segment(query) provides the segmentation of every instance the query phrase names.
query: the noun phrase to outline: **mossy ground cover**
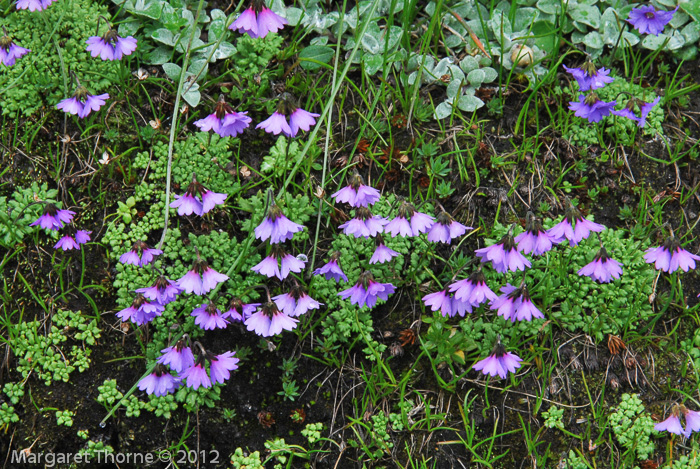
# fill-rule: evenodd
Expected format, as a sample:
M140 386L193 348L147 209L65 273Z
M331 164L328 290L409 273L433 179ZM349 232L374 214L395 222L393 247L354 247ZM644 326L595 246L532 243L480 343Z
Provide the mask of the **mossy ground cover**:
M259 40L225 31L228 5L154 1L117 4L84 0L59 0L43 12L16 11L10 2L1 3L6 31L33 53L0 70L0 244L3 248L0 323L4 352L0 378L0 454L10 462L16 453L155 454L161 467L431 467L700 468L698 435L686 439L653 430L678 402L697 410L700 399L699 277L696 271L661 274L643 260L644 249L662 244L670 226L688 251L698 253L700 70L693 41L698 11L684 3L660 42L647 41L622 22L604 22L631 9L627 2L583 2L567 11L560 2L476 2L371 1L343 8L318 2L270 3L291 24ZM269 189L288 218L307 227L284 247L308 265L294 280L324 305L305 314L294 331L263 339L235 321L223 330L203 331L189 314L205 300L183 294L147 326L122 321L114 314L132 304L134 289L150 286L160 273L179 279L199 256L230 278L211 299L223 312L234 295L246 302L264 302L263 277L249 270L269 253L253 234L269 206ZM472 273L475 250L496 242L511 228L520 234L530 210L549 228L562 219L567 198L607 230L573 248L565 244L533 260L531 270L503 275L483 267L491 289L524 281L545 318L511 324L483 305L465 316L445 317L425 306L420 298ZM385 244L399 254L389 263L368 265L376 240L343 235L337 227L357 213L330 197L357 171L383 194L372 213L393 218L403 199L430 215L443 209L472 230L448 245L384 234ZM168 396L155 397L135 387L164 349L184 334L218 353L231 349L241 361L226 383L196 390L183 386ZM578 100L578 86L560 65L580 66L585 50L609 68L615 81L597 94L622 106L633 96L646 101L661 97L643 129L612 114L596 125L572 115L567 103ZM276 110L282 92L294 94L300 107L321 114L316 126L289 139L249 128L234 138L199 131L194 122L209 115L220 96L259 123ZM54 250L59 235L27 226L41 214L40 200L76 211L76 225L93 233L79 251ZM172 208L164 231L169 158L171 197L184 193L194 174L208 189L229 195L225 204L202 217L179 217ZM82 45L96 30L99 15L119 23L118 31L138 38L137 53L111 63L92 58ZM336 295L359 279L364 268L397 291L373 308L359 308ZM54 108L75 90L70 71L93 93L110 92L108 105L81 121ZM471 368L500 340L523 359L522 367L505 379L488 378ZM623 266L622 278L603 285L576 274L597 253L601 242ZM165 251L150 268L139 268L118 262L137 240ZM311 274L337 251L350 285ZM533 63L520 63L513 45L529 46ZM292 283L266 282L276 295ZM668 10L676 7L663 0L654 6Z

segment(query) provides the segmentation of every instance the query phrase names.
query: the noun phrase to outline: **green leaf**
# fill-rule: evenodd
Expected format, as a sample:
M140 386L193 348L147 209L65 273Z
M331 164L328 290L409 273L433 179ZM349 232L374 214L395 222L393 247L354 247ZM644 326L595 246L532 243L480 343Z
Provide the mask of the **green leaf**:
M461 96L457 104L459 109L466 112L472 112L484 106L484 102L480 99L475 96L471 95L465 95Z
M548 21L538 21L534 23L531 31L533 35L538 36L534 38L534 45L545 51L548 54L553 54L557 45L558 36L555 25Z
M682 29L681 33L684 37L687 44L691 44L696 43L700 40L700 22L692 22L687 25Z
M448 84L446 92L447 96L452 99L456 97L460 93L462 84L461 80L453 80Z
M486 75L484 71L480 69L477 69L470 72L467 76L467 78L470 84L476 87L478 87L485 81Z
M151 0L147 2L140 0L135 2L133 10L134 13L143 16L156 20L160 18L162 12L167 2L160 0Z
M365 67L365 72L370 75L376 74L381 68L383 64L383 55L377 55L365 54L362 61Z
M561 12L562 4L561 0L539 0L536 5L538 9L544 13L549 14L553 14L557 15Z
M435 109L435 116L437 120L443 119L450 116L452 112L452 105L446 101L439 104Z
M180 77L181 71L182 70L180 66L176 64L172 63L164 63L162 66L167 76L174 81L178 81Z
M479 64L476 58L471 56L467 56L460 61L459 65L462 70L467 74L472 71L479 68Z
M164 28L160 28L155 31L151 34L151 38L160 43L171 46L174 46L176 42L176 38L170 30Z
M315 70L321 68L322 64L329 64L334 55L334 51L331 47L325 46L312 46L314 45L303 48L299 53L300 66L306 70ZM314 63L319 62L321 63Z
M160 65L164 64L170 60L172 53L172 49L167 48L164 46L158 46L149 53L146 59L147 63L155 65Z
M370 54L376 55L380 53L381 51L379 40L368 32L361 38L361 43L364 50Z
M597 29L600 25L600 13L597 7L580 4L575 4L569 9L568 13L574 21L578 22Z
M494 69L490 67L485 67L481 69L484 73L484 76L483 83L490 83L497 79L498 75L497 71Z
M700 3L691 1L685 2L687 3L682 3L680 7L693 18L696 23L700 23Z
M587 46L593 49L602 49L604 45L603 38L601 34L596 31L592 31L585 36L582 42Z

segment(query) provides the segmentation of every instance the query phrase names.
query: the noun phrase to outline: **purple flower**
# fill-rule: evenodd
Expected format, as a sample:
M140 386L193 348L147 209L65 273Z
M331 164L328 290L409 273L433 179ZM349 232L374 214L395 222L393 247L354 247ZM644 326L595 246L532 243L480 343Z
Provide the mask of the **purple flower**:
M99 56L104 61L120 60L125 55L129 55L135 51L137 46L137 41L134 37L130 36L123 38L119 36L116 29L111 28L102 36L93 36L87 39L87 50L93 58Z
M230 378L230 372L238 368L239 359L234 357L235 352L229 351L219 355L208 354L208 358L210 362L210 375L213 383L223 383Z
M668 418L662 422L658 423L653 426L656 431L666 431L675 434L680 435L685 434L679 418L678 410L675 407L674 410Z
M684 435L688 438L692 432L700 432L700 412L690 410L681 405L684 414L685 426Z
M194 125L198 127L202 131L206 132L213 130L222 137L235 137L243 132L253 120L245 114L248 112L235 112L231 106L226 103L222 94L215 107L214 112L205 118L194 122Z
M364 182L361 176L355 171L349 182L349 184L332 195L335 199L336 203L346 202L352 207L366 207L377 202L381 196L378 190L370 186L364 185Z
M298 320L290 317L280 311L274 302L268 302L263 304L260 310L249 317L245 322L248 331L252 331L263 337L267 337L279 334L284 330L292 330L297 326Z
M295 257L290 254L286 254L281 256L280 280L284 279L288 276L290 272L299 273L302 271L305 266L305 261L298 259L300 258Z
M211 381L204 367L204 360L203 356L199 356L197 362L192 366L186 369L179 378L186 380L186 385L196 390L200 387L208 388L212 386Z
M293 234L303 230L305 226L290 221L273 201L269 207L267 215L260 225L255 228L255 232L256 238L262 241L269 239L271 244L277 244L292 239Z
M450 285L449 291L454 293L455 300L465 302L473 307L477 307L482 303L495 300L499 297L487 286L485 279L480 267L477 271L472 274L469 278L461 280Z
M365 271L360 276L357 283L352 287L338 293L340 297L346 299L350 296L351 304L357 304L361 309L364 305L372 309L375 305L378 298L386 301L389 295L395 292L395 287L389 283L381 283L374 281L371 272Z
M139 326L147 323L153 320L157 316L161 315L165 308L161 305L157 303L151 303L141 294L137 294L132 303L132 305L118 312L117 315L123 322L129 321L130 320Z
M647 263L654 263L657 270L661 270L670 273L680 269L686 272L690 269L696 269L696 260L700 260L700 256L692 254L682 248L679 241L671 234L665 241L662 246L654 248L650 248L645 251L644 258Z
M646 119L654 106L656 106L660 100L660 96L653 100L650 104L632 97L622 110L613 110L612 114L628 118L636 122L639 128L645 127ZM637 117L635 113L635 107L639 108L640 117Z
M297 317L302 315L312 309L318 309L323 304L311 298L300 286L294 286L290 292L273 297L272 299L275 303L280 311L291 317Z
M362 237L368 238L373 237L382 232L386 224L388 223L387 220L381 217L372 215L368 208L364 207L360 207L355 210L355 217L338 227L348 236L352 235L357 238Z
M170 208L178 208L178 216L189 215L193 213L201 216L207 213L217 205L223 204L228 194L216 193L211 191L206 188L196 180L196 176L193 172L192 181L188 187L184 195L180 196L176 195L177 199L170 204Z
M390 261L394 257L400 256L401 254L387 247L384 243L381 235L378 235L376 239L377 241L377 246L372 256L369 261L369 264L373 264L382 263Z
M512 271L525 270L526 267L531 267L531 263L517 250L514 239L509 231L498 243L488 247L475 250L476 256L480 258L482 263L491 261L494 269L500 273L504 273L509 270Z
M279 102L277 110L267 119L256 126L256 129L261 128L267 132L276 135L281 133L288 137L295 137L299 129L307 131L316 123L315 118L320 116L319 114L311 113L302 109L297 107L294 99L288 93L284 93ZM286 121L289 116L289 122Z
M348 279L346 275L342 270L339 264L340 252L336 251L331 256L330 261L323 266L313 271L313 275L324 275L327 280L333 279L337 282L340 282L341 279L346 282L348 282Z
M508 372L512 373L521 366L522 359L516 355L506 351L499 339L490 356L476 363L473 367L476 370L480 370L484 374L492 377L499 376L502 378L506 378Z
M92 232L93 231L79 230L76 232L75 239L76 241L79 245L84 244L91 240L90 236Z
M284 25L288 24L286 19L278 15L265 6L263 0L254 0L249 8L244 11L228 28L232 30L247 34L253 38L263 38L269 33L274 33L283 28Z
M13 66L18 58L19 58L30 52L30 50L16 45L10 37L5 33L0 39L0 62L7 66Z
M598 89L604 87L605 85L614 81L613 77L609 77L610 70L605 68L597 69L592 62L588 61L581 68L570 68L564 65L565 70L574 76L579 85L580 91L585 91Z
M54 204L46 203L44 206L43 214L35 221L28 226L39 226L44 229L58 230L64 227L64 223L70 223L75 213L75 212L68 210L62 210L57 208Z
M528 221L526 227L526 231L516 236L515 241L519 250L526 254L532 253L532 255L537 256L541 255L550 250L555 240L542 226L539 220L530 212L528 212Z
M262 261L251 268L251 270L265 276L270 277L276 277L279 279L283 279L279 267L279 263L277 258L274 252L271 252L271 254L263 259Z
M601 283L608 283L612 281L612 279L619 279L622 273L622 264L619 262L609 257L605 248L601 246L593 261L582 268L578 271L578 275L583 276L588 276Z
M163 365L157 364L153 372L139 381L139 389L144 392L144 389L148 395L152 394L156 396L163 396L168 394L177 388L180 383L179 379L170 374L166 368Z
M617 101L607 102L600 100L595 92L591 92L586 96L580 95L578 102L569 102L569 109L575 112L575 116L581 117L586 119L590 122L599 122L604 117L608 116L614 108Z
M214 303L204 303L199 308L195 308L189 316L194 316L194 323L206 331L209 331L215 329L225 329L229 322L224 319L223 314L219 310Z
M433 242L440 242L450 244L453 238L463 235L468 230L473 229L455 221L446 211L443 211L437 216L437 220L431 227L427 237L428 241Z
M165 305L175 300L178 294L182 291L175 282L161 275L156 280L153 286L141 288L134 290L138 293L142 293L145 297L162 305Z
M235 297L231 299L228 308L228 310L223 314L223 318L229 318L234 321L243 321L249 317L260 305L259 303L245 304L239 298Z
M214 270L203 260L198 256L194 262L191 270L177 281L178 288L188 293L193 293L197 295L205 294L216 287L218 283L228 280L229 277Z
M90 240L91 231L79 230L74 235L68 234L59 239L59 240L54 247L54 249L63 249L64 251L69 250L75 249L80 250L80 245L85 243Z
M544 316L532 302L526 285L524 284L519 288L514 287L508 283L499 290L504 293L496 299L491 301L490 308L498 311L498 315L503 316L504 319L510 319L512 322L525 320L530 321L534 318L544 318Z
M82 86L78 86L72 98L67 98L59 102L56 107L69 114L77 115L80 118L85 118L93 111L97 111L104 105L106 100L110 98L109 94L105 93L100 95L92 95L88 94L88 89Z
M131 250L121 255L119 261L123 264L129 264L141 267L148 265L152 261L154 257L163 253L162 250L151 248L145 243L141 241L136 241L132 247Z
M662 32L665 27L671 20L678 7L671 11L655 10L653 6L648 5L637 8L631 10L627 20L636 29L642 34L652 34L657 36Z
M281 280L285 279L291 272L300 273L306 265L304 261L287 253L280 247L276 245L270 250L270 254L259 263L250 269L269 278L274 276Z
M456 311L453 305L453 300L452 296L448 294L447 290L432 293L424 296L422 299L425 305L431 308L431 311L435 312L439 310L443 316L449 317L453 317ZM469 307L467 311L471 312L471 307Z
M576 207L570 205L566 212L563 220L547 231L554 243L560 243L567 239L572 247L576 246L584 239L588 238L591 231L600 232L604 230L606 226L595 223L586 219Z
M433 217L420 212L416 211L413 205L404 200L399 207L397 217L390 221L384 228L385 232L389 233L394 237L400 234L403 237L417 236L431 228L435 221Z
M52 4L54 0L18 0L17 2L16 9L29 9L30 12L37 11L41 11L47 8Z
M178 373L194 365L194 356L190 348L186 344L184 339L180 339L175 345L161 350L162 355L158 358L157 362L166 365L170 366L171 369Z

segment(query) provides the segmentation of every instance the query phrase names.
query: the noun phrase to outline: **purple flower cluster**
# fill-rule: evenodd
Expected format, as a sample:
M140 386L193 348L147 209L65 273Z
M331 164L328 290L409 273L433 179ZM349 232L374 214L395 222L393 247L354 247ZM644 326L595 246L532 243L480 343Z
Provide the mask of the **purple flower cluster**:
M395 292L395 287L390 283L384 283L376 282L370 271L365 271L361 273L356 284L352 287L338 293L339 296L344 299L350 298L351 304L355 304L361 308L365 306L372 308L375 306L378 299L387 300L389 295Z
M174 391L184 382L186 386L195 390L201 387L208 388L217 383L223 383L230 378L230 372L238 368L239 359L234 357L235 352L230 351L217 355L205 350L203 346L195 341L195 345L201 350L196 360L191 349L184 338L177 341L175 345L161 350L162 355L158 359L153 372L142 379L139 383L139 389L158 396L162 396ZM173 375L171 370L177 374ZM166 368L166 364L170 369Z
M85 118L93 111L97 111L104 105L106 100L110 98L109 94L105 93L100 95L90 95L86 87L78 86L74 94L71 98L64 99L57 104L55 108L62 110L66 113L76 115L81 118Z
M262 128L267 132L276 135L282 134L291 138L295 137L299 130L309 131L316 122L315 118L321 115L309 112L297 106L296 102L289 93L284 93L281 97L278 103L277 110L267 119L256 126L256 129Z
M226 103L223 94L216 105L214 112L203 119L194 122L194 125L198 127L201 131L207 132L212 130L222 137L235 137L243 132L253 120L247 116L247 112L235 112L232 107Z
M263 38L269 33L274 33L281 29L288 23L286 19L278 15L266 7L263 0L253 0L250 5L229 27L231 30L240 32L242 34L247 34L252 38Z
M672 233L661 246L647 249L644 258L647 263L653 263L656 269L669 273L675 272L678 268L688 273L688 270L696 268L696 261L700 261L700 256L691 253L682 248L678 239Z
M75 212L68 210L64 210L60 209L51 203L44 203L44 209L42 215L28 226L38 226L44 229L55 231L62 229L67 224L71 224ZM77 229L73 226L69 225L65 234L54 244L54 249L62 249L63 251L74 250L81 250L80 246L91 240L90 236L93 231L81 230Z
M137 47L137 41L134 37L130 36L123 38L119 36L116 30L110 27L106 33L102 36L93 36L85 40L88 46L87 50L93 58L100 57L103 61L107 61L121 60L122 56L127 56L133 53Z
M508 371L512 373L521 366L522 359L513 353L507 352L499 338L491 354L486 358L473 365L473 369L480 371L484 374L493 377L498 376L503 379L507 377Z
M162 254L163 250L151 248L144 241L136 241L133 245L131 249L120 256L119 260L122 264L133 265L139 267L144 267L152 262L155 257Z

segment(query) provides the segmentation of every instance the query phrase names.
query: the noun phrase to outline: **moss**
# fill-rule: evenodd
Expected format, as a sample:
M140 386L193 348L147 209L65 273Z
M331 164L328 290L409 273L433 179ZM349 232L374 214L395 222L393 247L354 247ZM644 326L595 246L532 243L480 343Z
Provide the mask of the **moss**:
M54 3L43 12L14 11L5 18L0 19L0 26L5 26L10 36L20 45L32 51L11 67L0 67L0 108L3 114L15 119L18 115L29 116L44 106L52 108L61 100L72 95L74 87L68 72L74 72L81 83L89 89L92 94L109 91L118 78L119 62L103 61L98 58L92 58L86 49L86 40L95 34L99 15L107 15L107 8L96 5L90 0L64 0Z

